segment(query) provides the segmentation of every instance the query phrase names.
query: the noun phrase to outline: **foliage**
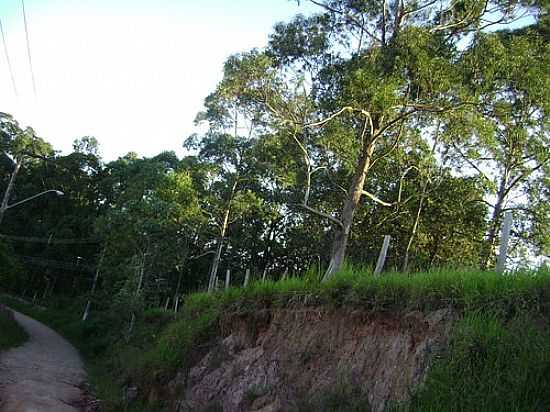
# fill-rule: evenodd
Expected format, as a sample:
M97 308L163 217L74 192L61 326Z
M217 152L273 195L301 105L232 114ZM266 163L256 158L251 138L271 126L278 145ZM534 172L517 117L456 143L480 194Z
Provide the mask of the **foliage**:
M41 316L68 334L90 357L100 356L118 378L147 368L161 375L195 355L198 343L214 333L221 312L298 304L360 307L371 310L425 310L449 303L467 312L482 309L500 317L521 312L525 306L543 304L541 290L547 286L547 273L510 273L504 277L474 270L459 272L439 268L490 268L494 263L503 213L514 213L509 269L531 269L549 257L550 237L549 79L548 8L545 2L496 1L491 2L315 0L316 12L276 24L267 47L234 54L226 60L221 81L207 98L196 120L202 132L185 139L186 157L164 151L150 158L131 153L105 163L97 140L91 135L75 140L72 153L60 154L30 128L22 128L10 114L0 113L0 188L4 195L0 216L0 288L49 307ZM376 280L371 275L384 235L392 236L384 276ZM8 205L52 189L64 191L64 197L41 196L12 209ZM229 270L231 289L218 290ZM248 268L253 285L240 289ZM318 283L323 271L328 282ZM89 318L80 322L85 307ZM177 320L165 327L173 313Z
M2 332L0 335L0 352L5 350L19 346L23 344L28 338L27 334L19 325L16 321L12 319L7 317L5 313L0 312L0 329Z
M490 272L446 270L433 271L409 276L397 273L374 278L369 270L349 267L328 282L319 283L318 276L252 283L248 288L231 288L225 291L189 295L177 317L163 310L146 310L130 340L125 338L125 333L109 325L109 313L97 314L95 322L81 323L76 316L54 309L34 309L17 301L2 299L63 332L87 356L92 379L109 408L121 408L119 388L131 382L139 384L145 391L164 382L177 371L191 367L198 361L218 335L221 316L232 312L253 313L261 309L296 308L307 306L330 308L340 307L370 311L387 311L432 310L451 305L464 314L464 318L457 323L449 355L445 355L437 365L424 388L414 399L413 410L433 410L460 395L452 389L460 383L470 395L460 405L479 401L484 392L497 386L473 391L480 379L485 379L488 385L498 385L489 375L497 365L502 372L503 385L511 391L507 396L523 405L532 405L535 400L543 402L547 393L543 386L525 386L530 371L543 378L548 357L547 332L537 326L522 327L548 315L548 291L550 287L550 273L547 269L514 273L504 276ZM343 394L355 394L351 388L343 384L341 390L322 398L325 406ZM350 407L366 407L364 402L353 403L361 397L350 397ZM519 371L525 379L508 381ZM314 404L303 403L301 411ZM424 405L434 405L434 409L424 409ZM523 361L534 368L523 368ZM470 369L463 367L469 358ZM483 363L485 355L492 363ZM470 356L478 356L475 361Z

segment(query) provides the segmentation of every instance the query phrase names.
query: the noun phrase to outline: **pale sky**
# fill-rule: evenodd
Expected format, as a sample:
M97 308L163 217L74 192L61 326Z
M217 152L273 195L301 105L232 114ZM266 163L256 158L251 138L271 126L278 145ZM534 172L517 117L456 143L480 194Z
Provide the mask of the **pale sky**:
M203 100L215 87L221 77L224 60L231 54L266 45L269 33L276 22L290 19L294 14L311 12L311 7L287 0L25 0L33 64L38 94L33 93L26 47L21 0L0 0L0 16L6 37L8 52L13 67L18 95L14 93L3 48L0 41L0 112L12 113L23 126L32 126L38 134L64 153L70 153L73 139L88 135L98 138L104 160L112 160L131 151L148 157L165 150L173 150L182 155L182 141L194 131L193 119L202 106Z

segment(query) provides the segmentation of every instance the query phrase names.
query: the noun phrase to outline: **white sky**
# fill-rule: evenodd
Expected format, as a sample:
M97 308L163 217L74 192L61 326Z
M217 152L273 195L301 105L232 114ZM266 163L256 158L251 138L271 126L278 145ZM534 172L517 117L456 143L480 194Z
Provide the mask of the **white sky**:
M68 154L75 138L88 135L97 137L104 160L112 160L131 151L148 157L165 150L173 150L182 155L182 141L194 131L193 119L202 106L203 99L214 89L222 74L223 63L229 55L255 47L265 46L272 27L276 22L289 19L298 12L307 12L308 8L286 0L25 0L34 70L36 75L37 97L33 92L26 49L21 0L0 0L0 13L19 96L14 93L1 42L0 47L0 111L13 114L23 126L31 126L56 149Z

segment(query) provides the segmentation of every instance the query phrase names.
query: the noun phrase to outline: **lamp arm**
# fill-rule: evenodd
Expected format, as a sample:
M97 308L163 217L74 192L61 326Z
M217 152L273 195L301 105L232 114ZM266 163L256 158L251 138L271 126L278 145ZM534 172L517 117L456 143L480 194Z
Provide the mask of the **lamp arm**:
M7 206L6 210L14 207L43 195L50 192L54 192L59 195L63 195L63 192L62 192L58 190L50 189L27 198Z

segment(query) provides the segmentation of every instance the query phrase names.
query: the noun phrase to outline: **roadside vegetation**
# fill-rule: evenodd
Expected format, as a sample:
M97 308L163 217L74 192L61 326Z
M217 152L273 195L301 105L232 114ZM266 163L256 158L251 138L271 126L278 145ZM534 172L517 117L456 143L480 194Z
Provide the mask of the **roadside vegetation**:
M123 410L121 395L127 386L160 387L179 369L192 365L207 342L218 333L223 314L308 306L375 311L429 310L451 306L463 316L455 327L452 344L410 406L420 411L454 407L464 410L491 409L481 398L489 390L518 410L550 409L546 402L548 322L550 285L548 269L530 270L550 257L550 80L549 1L492 1L404 0L388 1L314 0L315 11L275 25L265 48L234 52L225 63L221 80L207 97L196 119L198 132L183 140L184 156L166 150L150 158L131 152L114 160L103 160L98 140L93 135L76 138L71 153L62 153L10 114L0 112L0 289L45 308L4 297L6 302L57 329L78 347L88 361L89 374L108 410ZM487 271L495 266L502 230L511 226L506 275ZM382 277L372 276L383 239L391 239Z
M21 326L4 312L0 310L0 352L5 350L19 346L25 343L28 338L27 334Z
M549 405L550 391L546 384L550 378L550 270L520 271L503 275L475 270L439 270L410 276L397 273L374 277L371 272L349 268L327 282L320 282L313 270L308 276L277 281L255 282L246 288L233 288L212 293L196 293L188 296L177 314L161 309L152 309L145 312L131 336L112 321L112 315L105 313L96 314L89 322L83 322L76 316L69 316L65 310L39 309L7 298L10 304L57 329L75 344L89 361L89 372L97 393L112 410L123 407L121 394L125 386L138 385L143 391L164 385L178 371L192 366L206 344L218 335L222 316L232 313L253 314L259 311L313 306L328 310L339 308L369 311L427 311L447 307L455 308L463 316L454 326L450 348L434 363L425 386L416 394L408 408L415 411L436 411L448 404L457 408L444 410L478 411L481 404L484 410L500 410L490 403L501 396L520 410L534 410L541 405ZM140 399L133 405L147 411L147 399Z

